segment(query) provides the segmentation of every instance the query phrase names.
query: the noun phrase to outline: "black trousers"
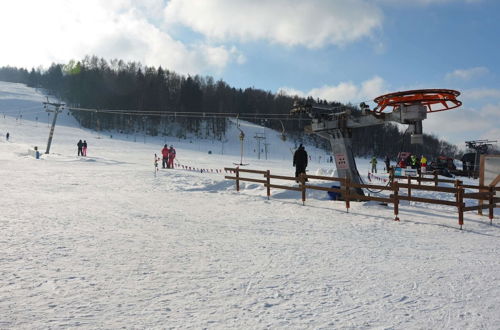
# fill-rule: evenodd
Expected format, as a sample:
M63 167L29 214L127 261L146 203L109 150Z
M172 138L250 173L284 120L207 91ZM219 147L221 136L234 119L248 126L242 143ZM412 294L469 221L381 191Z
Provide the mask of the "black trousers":
M302 165L296 165L295 177L298 178L301 173L305 173L306 172L305 169L306 171L306 166Z
M167 166L168 159L167 157L163 157L162 162L162 168L166 168Z

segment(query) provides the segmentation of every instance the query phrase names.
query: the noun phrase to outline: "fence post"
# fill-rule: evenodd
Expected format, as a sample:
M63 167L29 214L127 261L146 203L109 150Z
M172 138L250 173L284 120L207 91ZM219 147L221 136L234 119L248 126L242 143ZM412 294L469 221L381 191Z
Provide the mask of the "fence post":
M407 194L410 199L411 197L411 187L410 189L411 183L411 177L409 176L407 176L408 180L408 189Z
M299 177L301 189L301 192L303 205L305 205L306 196L305 181L305 174L303 173L301 173Z
M457 179L456 181L455 179L454 186L457 190L462 184L462 181L461 181ZM455 192L455 198L457 193L458 192Z
M270 198L270 170L267 170L265 175L266 177L267 191L267 195L269 201Z
M456 196L458 212L459 214L459 220L458 222L460 226L460 230L462 230L463 220L463 209L464 205L463 204L463 200L464 188L460 186L459 185Z
M235 171L236 175L236 189L239 193L240 190L239 179L239 167L236 167Z
M494 200L495 188L492 186L490 186L489 189L489 213L490 225L492 225L492 221L494 214Z
M349 199L350 191L350 181L349 177L346 177L345 180L345 197L347 213L349 213L350 203L350 197Z
M395 216L394 221L400 221L399 216L398 218L399 208L399 200L398 196L399 188L398 183L399 182L395 181L393 183L393 188L394 192L393 196L394 200L394 214Z

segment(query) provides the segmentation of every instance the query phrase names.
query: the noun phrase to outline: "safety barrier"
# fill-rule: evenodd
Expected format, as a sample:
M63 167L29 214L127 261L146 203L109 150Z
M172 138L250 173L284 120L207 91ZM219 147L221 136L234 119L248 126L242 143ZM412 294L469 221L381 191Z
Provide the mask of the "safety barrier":
M234 168L223 168L227 172L234 173L234 176L225 176L225 179L236 180L236 190L240 192L240 182L243 181L263 184L266 188L267 199L270 199L271 193L271 188L297 191L301 192L301 197L303 205L305 205L307 189L341 193L348 213L351 201L375 201L394 205L394 220L399 222L399 205L402 200L425 203L452 206L457 208L458 214L458 223L461 230L464 222L463 213L469 211L476 210L489 209L488 215L491 225L494 215L495 204L500 202L500 198L495 197L496 193L500 188L498 187L491 187L467 185L463 185L461 181L457 180L447 180L446 182L454 182L454 187L441 187L437 186L422 185L422 180L417 184L411 184L413 177L406 177L409 183L401 183L396 180L387 185L359 184L350 181L349 178L340 178L301 174L298 178L278 175L272 175L269 170L260 170L242 169L238 167ZM440 192L454 194L454 200L435 199L412 196L413 190L418 190ZM353 188L359 188L383 190L392 192L389 197L369 196L361 195L354 192ZM307 183L309 179L314 179L326 181L334 181L339 182L341 186L338 188L332 188L316 186ZM271 179L294 181L298 182L299 186L290 186L271 183ZM485 204L474 206L465 207L464 199L469 199L482 200ZM256 178L242 177L242 173L263 175L263 179ZM472 189L478 189L478 193L465 193L465 188ZM400 195L400 189L406 189L407 195ZM438 183L446 181L437 179Z

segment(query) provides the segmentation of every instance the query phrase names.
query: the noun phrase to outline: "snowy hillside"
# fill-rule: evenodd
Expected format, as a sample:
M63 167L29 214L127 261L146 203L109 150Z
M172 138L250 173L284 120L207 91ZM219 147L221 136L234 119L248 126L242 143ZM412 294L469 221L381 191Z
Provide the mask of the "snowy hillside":
M201 171L230 167L240 160L239 130L233 125L227 136L227 142L128 135L82 129L68 113L59 116L50 153L37 160L28 155L28 149L36 145L45 152L50 118L42 107L45 95L22 85L0 82L0 170L2 203L0 210L0 328L12 329L66 327L103 328L167 328L250 329L273 328L314 329L352 328L437 329L496 329L500 323L500 230L497 207L493 225L484 217L468 211L464 216L464 231L457 230L457 211L450 207L403 204L400 209L401 222L393 222L392 207L369 203L351 203L351 210L346 214L344 203L330 201L325 193L311 193L303 207L299 193L274 190L268 202L262 185L246 183L237 194L233 181L225 180L223 174ZM246 135L243 160L253 169L270 169L274 174L292 175L291 156L296 141L281 141L279 133L250 124L240 123ZM180 164L199 170L169 169L154 174L153 157L165 143L175 145ZM310 173L332 174L332 164L326 162L326 153L305 145L311 156ZM268 159L257 159L255 133L265 134L269 145ZM76 144L79 139L89 142L88 157L78 157ZM359 158L359 173L367 173L368 161Z

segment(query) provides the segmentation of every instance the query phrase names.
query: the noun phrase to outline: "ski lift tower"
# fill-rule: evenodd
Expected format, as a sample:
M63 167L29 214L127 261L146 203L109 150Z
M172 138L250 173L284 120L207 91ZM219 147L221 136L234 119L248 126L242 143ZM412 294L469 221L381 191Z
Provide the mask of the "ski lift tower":
M62 110L64 106L65 105L61 103L57 103L49 102L48 98L47 97L47 102L43 102L44 106L44 107L48 113L53 112L54 112L54 115L51 128L50 131L45 154L49 154L52 141L56 123L57 117L60 112L62 112ZM53 107L53 109L52 109L48 107Z
M480 155L485 154L489 153L488 152L489 147L493 146L494 143L497 143L497 141L489 140L474 140L470 141L465 141L466 147L470 149L470 150L474 152L474 161L473 170L474 178L476 178L479 174L479 163Z
M296 101L291 111L292 114L306 113L311 119L311 125L306 127L306 132L316 134L330 141L332 155L335 159L338 177L349 178L354 184L362 184L361 177L357 169L352 148L352 133L354 129L358 128L382 125L388 122L394 122L409 125L412 144L423 144L423 130L422 121L426 119L428 113L453 109L461 106L462 102L456 99L460 95L459 91L444 89L423 89L398 92L383 95L373 99L378 105L372 110L364 103L360 104L361 114L354 114L348 109L341 112L334 112L335 108L322 105L302 104ZM353 194L364 195L362 188L351 188ZM383 112L388 109L393 111Z

